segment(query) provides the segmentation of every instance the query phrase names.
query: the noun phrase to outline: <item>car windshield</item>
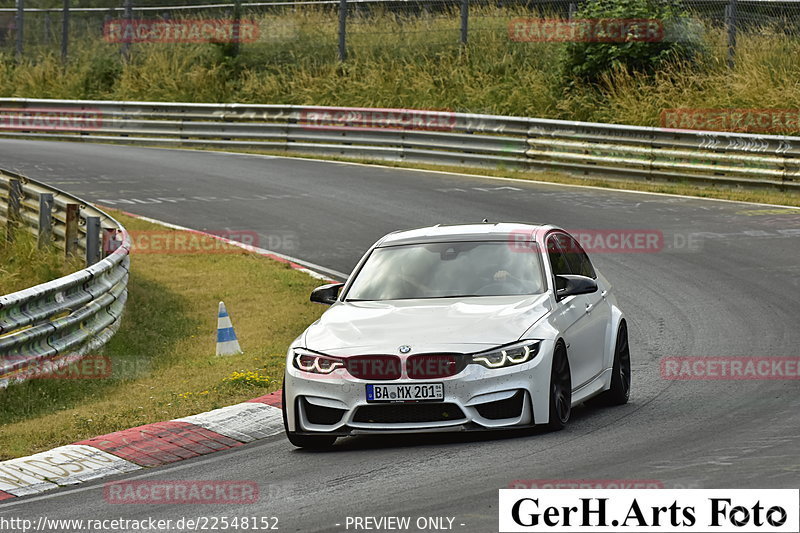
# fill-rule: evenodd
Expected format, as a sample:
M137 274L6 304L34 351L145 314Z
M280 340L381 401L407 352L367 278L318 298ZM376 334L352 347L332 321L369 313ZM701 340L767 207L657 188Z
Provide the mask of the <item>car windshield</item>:
M373 251L355 278L346 296L346 301L363 301L432 298L451 298L473 296L497 296L537 294L543 292L545 285L538 253L535 247L526 247L522 252L505 241L492 242L458 242L417 244L378 248Z

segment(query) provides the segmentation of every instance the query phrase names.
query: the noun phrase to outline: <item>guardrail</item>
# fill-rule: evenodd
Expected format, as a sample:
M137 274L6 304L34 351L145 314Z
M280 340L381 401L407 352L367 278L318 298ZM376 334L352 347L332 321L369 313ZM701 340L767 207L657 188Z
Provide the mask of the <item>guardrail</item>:
M761 187L800 191L800 137L669 129L436 111L277 105L221 104L48 100L4 98L0 100L0 136L182 147L243 148L458 166L549 170L641 180L660 180L741 187Z
M6 388L9 383L48 373L81 358L106 343L118 327L127 297L130 240L122 225L106 213L67 193L13 172L0 170L0 224L5 225L7 238L14 238L18 231L28 231L37 235L40 245L54 245L71 254L84 253L89 267L70 275L14 293L0 297L0 388Z

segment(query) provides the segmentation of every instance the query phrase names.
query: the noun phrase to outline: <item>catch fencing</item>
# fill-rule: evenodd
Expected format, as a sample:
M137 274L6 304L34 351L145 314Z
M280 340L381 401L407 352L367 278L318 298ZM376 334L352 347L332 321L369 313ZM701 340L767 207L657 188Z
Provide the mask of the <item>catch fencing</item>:
M72 0L5 0L5 5L0 5L0 49L15 53L19 57L46 54L59 50L65 61L73 42L88 39L107 40L109 24L120 21L145 24L190 19L209 21L255 21L258 27L258 37L235 39L234 48L252 43L273 44L299 39L293 51L313 57L334 53L345 61L352 43L389 43L399 48L427 47L433 55L438 47L467 44L475 35L502 37L508 32L508 24L516 17L554 17L569 19L579 12L586 0L375 0L329 0L246 2L239 1L111 0L94 2L92 7L74 6ZM700 26L678 38L695 38L709 28L723 28L731 52L735 49L738 32L748 32L770 36L791 35L800 36L800 0L663 0L685 9ZM135 44L123 41L119 46L127 57ZM313 40L307 37L309 25L313 26ZM161 43L174 41L153 39Z

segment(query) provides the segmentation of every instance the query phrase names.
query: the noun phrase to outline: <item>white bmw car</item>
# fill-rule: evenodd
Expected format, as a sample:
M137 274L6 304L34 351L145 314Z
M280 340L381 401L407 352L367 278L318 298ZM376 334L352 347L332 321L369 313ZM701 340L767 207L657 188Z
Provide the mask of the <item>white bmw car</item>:
M562 229L549 225L485 223L431 227L391 233L380 240L365 253L346 283L326 285L313 290L310 300L332 306L288 348L283 392L284 420L287 437L296 447L329 448L339 436L363 434L506 429L541 425L560 430L569 420L572 406L595 397L608 404L626 404L632 376L626 323L608 281L598 273L577 241Z

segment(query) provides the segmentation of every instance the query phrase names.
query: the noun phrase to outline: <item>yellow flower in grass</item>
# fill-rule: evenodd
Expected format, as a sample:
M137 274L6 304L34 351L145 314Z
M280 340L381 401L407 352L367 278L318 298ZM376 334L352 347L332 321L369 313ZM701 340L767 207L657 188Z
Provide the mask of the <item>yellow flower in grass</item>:
M227 383L244 385L249 386L267 386L271 381L270 376L260 374L258 371L235 371L223 380L223 381Z

